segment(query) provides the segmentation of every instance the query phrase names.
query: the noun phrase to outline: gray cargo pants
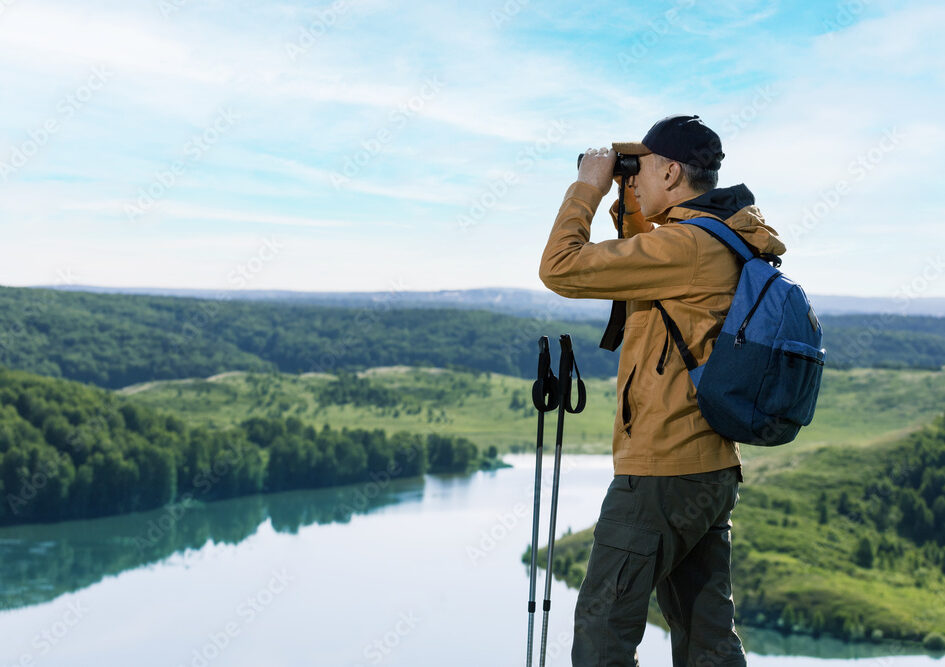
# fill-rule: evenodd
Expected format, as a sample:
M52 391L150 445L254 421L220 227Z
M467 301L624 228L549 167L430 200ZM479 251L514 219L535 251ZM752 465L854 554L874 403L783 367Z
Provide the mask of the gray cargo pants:
M734 604L731 588L731 512L738 500L738 484L742 480L740 465L722 470L675 476L615 475L603 501L586 574L576 602L572 665L576 667L602 667L639 665L636 650L644 634L650 595L656 587L658 604L671 630L673 667L716 667L747 664L743 647L734 627Z

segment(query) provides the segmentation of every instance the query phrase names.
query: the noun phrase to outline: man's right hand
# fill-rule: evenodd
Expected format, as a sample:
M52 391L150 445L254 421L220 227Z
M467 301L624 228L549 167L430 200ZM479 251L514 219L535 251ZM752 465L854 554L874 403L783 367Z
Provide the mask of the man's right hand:
M604 195L608 193L611 187L617 152L610 148L604 148L596 149L588 148L581 161L578 173L577 181L586 183L595 187Z

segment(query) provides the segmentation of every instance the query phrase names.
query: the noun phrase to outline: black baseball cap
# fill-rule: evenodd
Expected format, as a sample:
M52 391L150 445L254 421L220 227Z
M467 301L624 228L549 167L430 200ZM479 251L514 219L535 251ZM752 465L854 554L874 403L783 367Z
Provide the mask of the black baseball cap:
M666 117L653 125L641 142L631 142L613 143L613 148L619 153L634 155L657 154L675 161L705 168L711 170L719 170L724 157L719 136L715 132L705 125L698 115L676 115Z

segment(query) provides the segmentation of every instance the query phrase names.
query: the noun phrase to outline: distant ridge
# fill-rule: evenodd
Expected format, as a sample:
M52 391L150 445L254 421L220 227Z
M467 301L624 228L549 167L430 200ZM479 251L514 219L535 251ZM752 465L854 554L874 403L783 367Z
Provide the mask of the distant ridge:
M259 298L250 301L222 291L205 298L153 294L9 287L0 288L0 365L54 377L62 377L111 389L157 380L208 376L228 371L341 372L391 365L449 367L527 377L533 376L535 344L539 336L569 332L587 377L612 377L617 356L598 347L604 319L564 319L566 302L538 304L521 298L471 299L468 291L436 296L424 307L402 307L424 303L414 295L400 295L368 302L362 293L360 305L343 305L345 299L319 303ZM924 315L822 314L829 367L911 368L937 371L945 368L945 317ZM543 295L525 290L528 299Z
M134 294L248 301L262 301L347 307L370 305L397 308L456 308L482 310L528 317L546 317L565 320L606 320L610 311L610 302L593 299L566 299L548 291L514 288L482 288L465 290L361 292L309 292L285 290L225 290L151 287L106 287L83 285L35 285L43 288L82 292ZM945 298L935 297L904 299L811 294L810 298L818 314L881 314L945 316Z

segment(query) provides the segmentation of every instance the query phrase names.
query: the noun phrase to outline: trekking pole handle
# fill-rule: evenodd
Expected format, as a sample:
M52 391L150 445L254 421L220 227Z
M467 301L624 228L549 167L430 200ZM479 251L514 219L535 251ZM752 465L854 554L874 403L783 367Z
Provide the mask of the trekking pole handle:
M572 342L569 334L561 334L559 341L561 349L559 365L559 402L567 412L574 414L582 412L586 404L586 389L580 374L573 352ZM578 396L577 406L573 406L571 402L572 378L572 370L576 373Z
M539 412L550 412L558 407L559 393L558 380L555 376L551 364L551 356L548 336L541 336L539 340L539 353L537 378L532 387L533 404Z

